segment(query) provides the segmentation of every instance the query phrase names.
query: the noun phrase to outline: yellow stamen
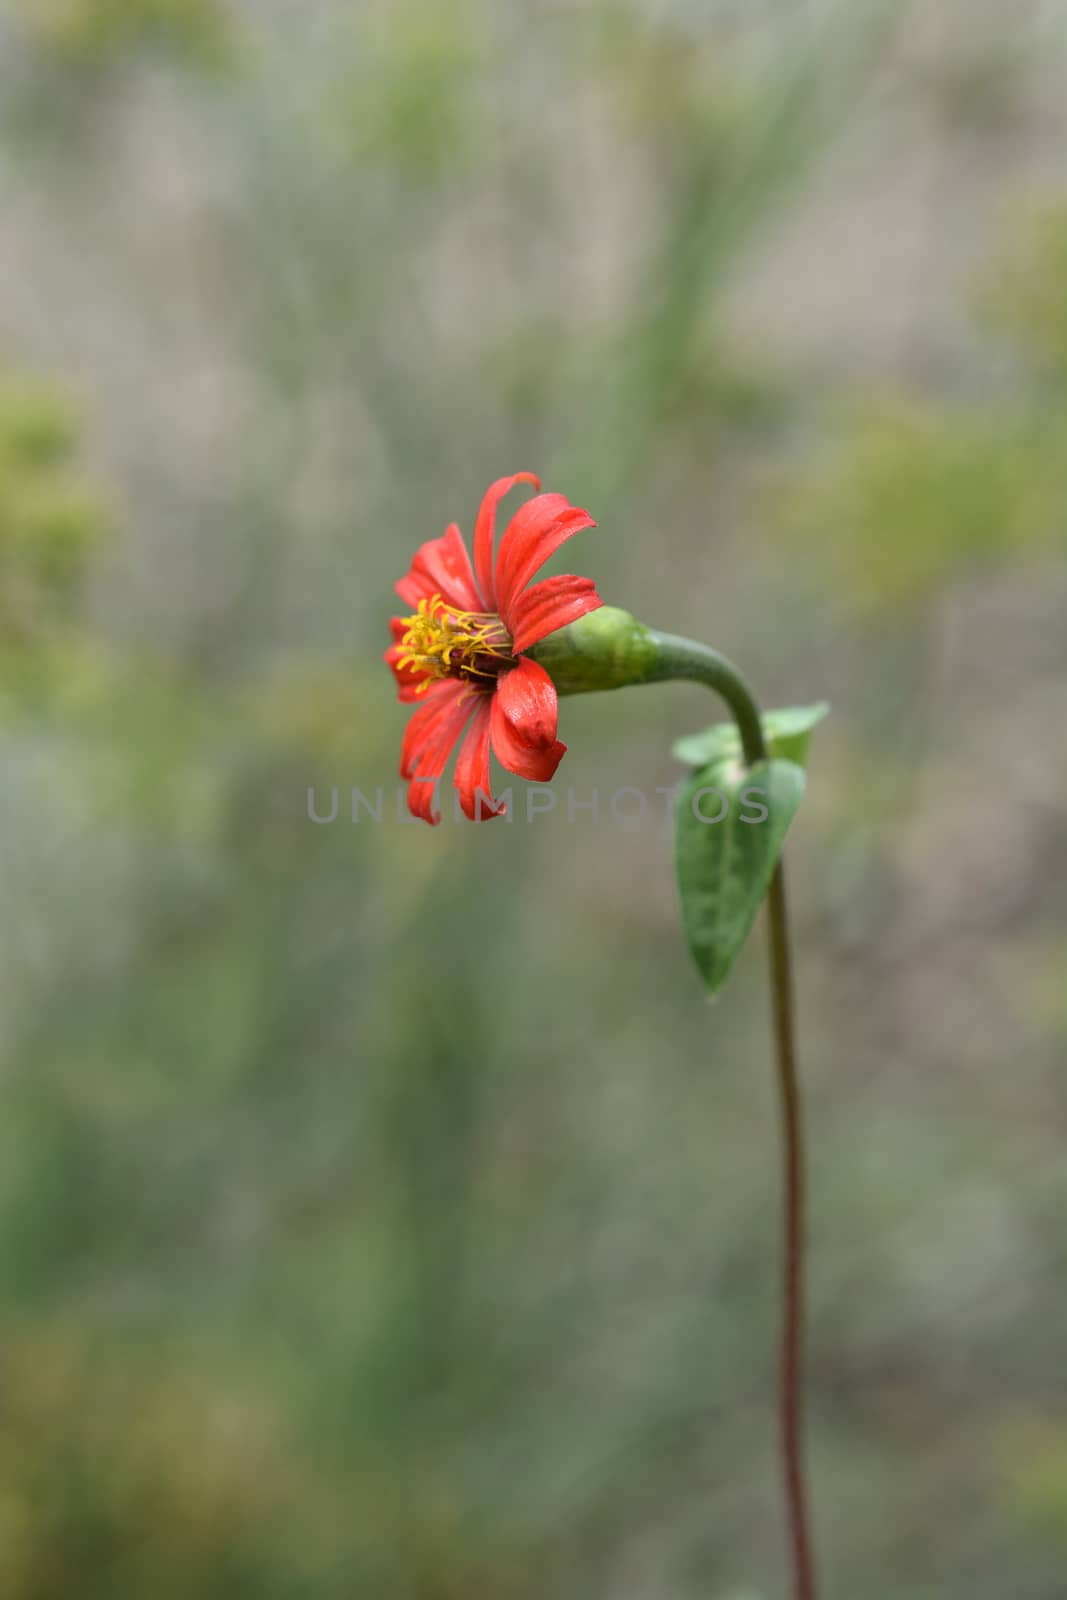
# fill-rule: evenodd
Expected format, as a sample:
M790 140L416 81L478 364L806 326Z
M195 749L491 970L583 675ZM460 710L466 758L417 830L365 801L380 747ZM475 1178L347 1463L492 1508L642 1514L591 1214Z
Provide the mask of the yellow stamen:
M402 652L396 664L403 670L408 668L428 674L416 691L423 694L432 681L448 677L473 678L493 681L500 666L511 654L511 640L498 617L487 613L469 613L449 607L438 594L419 601L416 613L404 619L405 631L400 640Z

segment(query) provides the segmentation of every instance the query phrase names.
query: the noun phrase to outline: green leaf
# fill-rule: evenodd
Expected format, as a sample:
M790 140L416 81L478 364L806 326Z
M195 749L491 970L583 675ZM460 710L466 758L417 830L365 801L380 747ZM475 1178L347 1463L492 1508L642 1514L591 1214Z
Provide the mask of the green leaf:
M762 714L762 727L770 755L805 765L812 732L817 724L825 718L830 709L828 702L820 702L810 706L779 709ZM676 759L693 767L702 767L722 757L741 758L741 742L735 722L724 722L713 726L700 733L684 737L674 744L672 752Z
M803 795L806 780L802 766L780 757L746 768L736 758L725 756L706 764L689 777L679 791L676 806L676 862L684 929L689 948L711 994L721 989L747 937L782 851L785 837Z
M805 767L812 734L815 728L830 712L829 702L821 701L810 706L787 708L770 711L763 716L762 723L770 754Z
M678 760L693 768L701 768L718 759L730 758L739 761L742 751L741 742L736 723L731 721L716 724L698 733L686 736L676 741L672 747L672 755Z

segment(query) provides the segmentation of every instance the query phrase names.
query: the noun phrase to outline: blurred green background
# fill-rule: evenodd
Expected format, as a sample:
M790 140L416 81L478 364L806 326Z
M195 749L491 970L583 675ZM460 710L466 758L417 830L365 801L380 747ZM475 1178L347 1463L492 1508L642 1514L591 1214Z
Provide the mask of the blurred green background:
M381 662L396 580L418 543L472 517L492 477L532 468L599 519L554 567L594 575L607 599L740 658L768 705L831 700L790 851L813 1166L812 1458L827 1597L854 1600L1061 1600L1067 1592L1067 807L1067 5L1063 0L865 5L669 0L244 0L0 0L0 882L0 1594L7 1600L771 1600L784 1592L775 1442L776 1140L760 940L709 1009L679 934L667 824L615 825L605 803L616 787L672 784L669 741L720 716L702 692L680 687L565 702L562 783L605 807L514 824L399 826L390 802L404 714ZM349 789L390 795L381 826L344 820ZM308 785L343 794L336 825L307 820Z

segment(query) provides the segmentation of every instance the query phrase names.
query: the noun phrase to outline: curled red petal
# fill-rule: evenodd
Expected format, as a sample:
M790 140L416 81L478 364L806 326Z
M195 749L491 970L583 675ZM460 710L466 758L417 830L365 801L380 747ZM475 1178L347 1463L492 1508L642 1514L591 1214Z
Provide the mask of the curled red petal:
M414 611L420 600L439 595L450 606L459 611L480 612L486 609L474 577L468 552L458 525L451 524L442 537L424 543L415 554L408 574L396 584L396 592Z
M492 697L484 693L479 698L473 721L463 737L453 782L465 814L472 821L486 820L506 813L506 805L497 802L491 797L489 759Z
M513 638L513 650L518 655L558 629L599 608L603 603L592 580L569 575L560 575L543 580L522 592L510 607L509 625Z
M556 737L558 725L558 698L554 684L545 669L528 658L521 658L513 670L501 676L492 702L491 729L492 747L502 765L518 776L538 782L548 781L554 774L566 750Z
M510 629L513 608L519 595L533 576L565 541L577 533L597 525L587 512L573 505L561 494L544 494L535 497L518 509L501 539L496 565L496 609Z
M440 822L440 814L434 808L438 782L457 742L478 701L463 685L456 683L441 688L453 687L459 692L451 695L438 695L433 709L437 715L421 731L413 749L408 750L408 771L403 775L411 777L408 793L409 808L413 815L433 826Z
M400 763L400 776L406 779L415 775L422 749L432 742L442 722L459 701L467 697L466 687L457 680L448 679L432 684L420 698L419 707L410 718L404 732Z
M540 490L540 479L529 471L520 473L497 480L489 487L484 496L476 519L473 539L475 572L485 602L484 609L492 611L497 610L494 574L494 540L496 511L500 500L518 484L524 483Z

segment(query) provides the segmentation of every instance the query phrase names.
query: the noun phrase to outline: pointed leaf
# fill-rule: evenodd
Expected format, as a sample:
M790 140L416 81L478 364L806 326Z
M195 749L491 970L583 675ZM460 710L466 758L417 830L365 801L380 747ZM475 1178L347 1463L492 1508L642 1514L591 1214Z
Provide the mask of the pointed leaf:
M780 709L767 712L762 716L762 725L769 754L805 765L812 730L829 713L828 702L820 702L811 706ZM715 725L699 733L684 737L674 744L672 752L677 760L694 767L700 767L724 756L739 757L741 752L740 737L735 722L723 722Z
M829 702L821 701L810 706L779 709L766 713L763 718L763 727L769 754L805 766L812 735L815 728L830 712Z
M672 755L679 761L696 769L704 767L712 762L722 758L740 759L742 749L740 737L736 723L731 721L716 724L698 733L682 737L672 745Z
M701 767L681 786L676 804L676 861L684 930L689 948L711 994L721 989L749 933L782 851L785 836L802 798L805 784L804 770L794 762L778 758L747 768L728 756Z

